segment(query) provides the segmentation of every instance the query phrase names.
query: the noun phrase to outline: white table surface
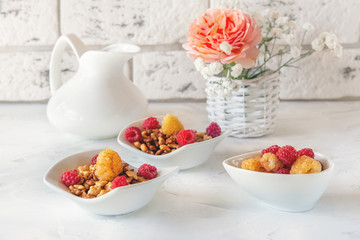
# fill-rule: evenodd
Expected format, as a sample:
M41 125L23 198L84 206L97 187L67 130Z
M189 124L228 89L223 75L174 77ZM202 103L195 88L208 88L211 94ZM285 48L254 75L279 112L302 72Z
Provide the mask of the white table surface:
M49 124L46 117L46 104L12 103L0 103L0 239L127 239L293 239L360 239L360 101L328 102L281 102L275 132L265 137L248 139L228 138L219 144L210 159L201 166L181 172L167 181L159 190L151 202L142 209L126 215L111 217L98 216L87 212L68 199L44 185L42 178L49 167L62 158L76 152L109 147L117 151L125 161L131 162L131 156L117 144L115 138L104 140L87 140L59 131ZM316 151L329 155L335 161L335 170L326 192L311 211L300 213L291 213L278 211L265 206L237 186L222 167L222 161L231 156L267 147L274 144L283 145L290 144L297 148L311 147ZM176 114L182 121L184 125L200 130L209 123L207 117L204 103L151 103L149 107L149 115Z

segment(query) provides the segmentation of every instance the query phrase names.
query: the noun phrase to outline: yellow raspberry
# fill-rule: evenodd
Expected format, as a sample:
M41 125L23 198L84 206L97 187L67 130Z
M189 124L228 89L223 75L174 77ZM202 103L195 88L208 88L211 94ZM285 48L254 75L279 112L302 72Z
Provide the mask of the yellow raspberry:
M167 135L171 135L180 131L184 129L184 128L182 124L178 119L177 117L173 115L168 114L163 118L161 131L165 134Z
M107 148L99 153L95 166L95 174L97 178L101 181L111 181L123 171L123 168L122 161L118 153L112 150Z
M295 162L293 164L290 171L290 174L304 174L321 172L322 168L322 166L320 162L312 158L305 155L302 156L297 158Z
M260 160L261 165L264 167L267 172L275 172L284 167L282 163L275 154L271 153L265 153Z
M257 157L254 159L255 158L250 158L242 161L241 166L242 169L250 170L253 171L264 172L265 170L262 165L261 166L260 159L261 158Z

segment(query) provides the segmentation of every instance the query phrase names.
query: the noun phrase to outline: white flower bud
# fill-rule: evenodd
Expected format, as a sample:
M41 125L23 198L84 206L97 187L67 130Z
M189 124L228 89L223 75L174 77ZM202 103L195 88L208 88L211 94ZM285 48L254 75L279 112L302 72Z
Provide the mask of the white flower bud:
M323 32L319 34L319 38L323 40L325 43L325 40L327 36L329 33L327 32Z
M311 43L312 49L316 51L322 51L324 47L324 41L323 39L319 37L319 38L314 39Z
M228 55L232 54L231 53L232 47L228 42L225 41L221 43L220 46L220 50L221 50L227 54Z
M309 23L305 23L303 26L303 28L306 32L310 32L309 33L314 31L314 29L315 29L313 25Z
M335 34L329 33L326 35L325 42L326 46L330 49L335 49L335 48L338 43L337 36Z
M241 64L238 64L234 65L231 69L231 76L235 78L236 78L241 75L241 74L243 70L243 66L242 68Z
M223 69L223 65L219 62L214 62L210 64L209 63L208 70L209 68L209 72L208 74L212 76L218 74L222 72L224 68Z
M201 71L202 69L206 67L206 63L204 61L201 57L199 57L194 61L195 69L196 67L197 71Z
M205 91L209 97L216 97L217 95L216 90L216 86L214 84L210 84L206 87Z
M340 44L337 43L334 48L333 51L333 52L336 57L340 57L342 56L343 48Z
M223 82L222 80L222 84L223 88L232 88L232 81L228 80L224 80Z
M211 75L209 73L209 68L208 67L204 67L200 72L205 79L208 79Z

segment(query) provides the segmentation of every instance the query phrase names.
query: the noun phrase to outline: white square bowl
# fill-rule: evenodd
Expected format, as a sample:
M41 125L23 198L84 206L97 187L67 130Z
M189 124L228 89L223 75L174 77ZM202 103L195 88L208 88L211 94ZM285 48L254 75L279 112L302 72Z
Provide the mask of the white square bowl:
M168 178L178 172L178 167L176 166L160 169L158 169L158 175L156 178L143 182L117 188L97 198L87 199L73 195L65 185L61 181L61 176L63 172L74 169L85 164L89 165L93 156L99 153L102 150L92 150L71 155L59 161L48 170L43 179L44 183L64 196L75 202L81 207L93 213L101 215L119 215L129 213L139 209L149 203L162 183ZM137 169L130 165L129 165L130 168Z
M223 161L223 166L234 181L246 191L262 202L269 206L283 211L294 212L301 212L309 210L313 208L315 204L323 194L328 184L334 168L334 164L329 158L324 155L319 153L315 153L315 159L321 162L323 168L322 172L309 174L282 174L258 172L244 169L241 169L241 162L246 159L261 156L261 151L254 152L243 154L229 158Z

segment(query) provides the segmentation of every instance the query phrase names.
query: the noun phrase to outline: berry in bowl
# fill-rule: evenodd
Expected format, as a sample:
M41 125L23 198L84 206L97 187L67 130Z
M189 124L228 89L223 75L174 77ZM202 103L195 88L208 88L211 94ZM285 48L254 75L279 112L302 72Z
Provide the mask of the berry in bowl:
M246 191L267 205L276 209L291 212L300 212L307 211L313 208L316 203L324 193L329 182L335 164L326 156L322 154L314 152L309 148L302 149L298 151L293 147L288 145L282 147L275 145L259 151L243 154L226 159L222 164L232 179Z
M106 149L101 151L97 150L84 152L72 155L61 160L48 170L44 178L44 183L74 201L80 206L85 209L96 214L103 215L118 215L128 213L139 209L149 203L156 192L163 182L178 171L178 167L171 167L158 170L155 166L144 164L137 169L122 160L118 153L110 149Z
M131 123L120 132L117 139L119 144L136 155L138 160L142 162L148 162L158 167L179 166L180 170L192 168L202 164L209 158L213 150L224 138L230 134L230 131L222 132L220 127L215 122L206 127L206 131L201 132L191 129L185 129L180 120L174 115L167 114L166 116L151 117Z

